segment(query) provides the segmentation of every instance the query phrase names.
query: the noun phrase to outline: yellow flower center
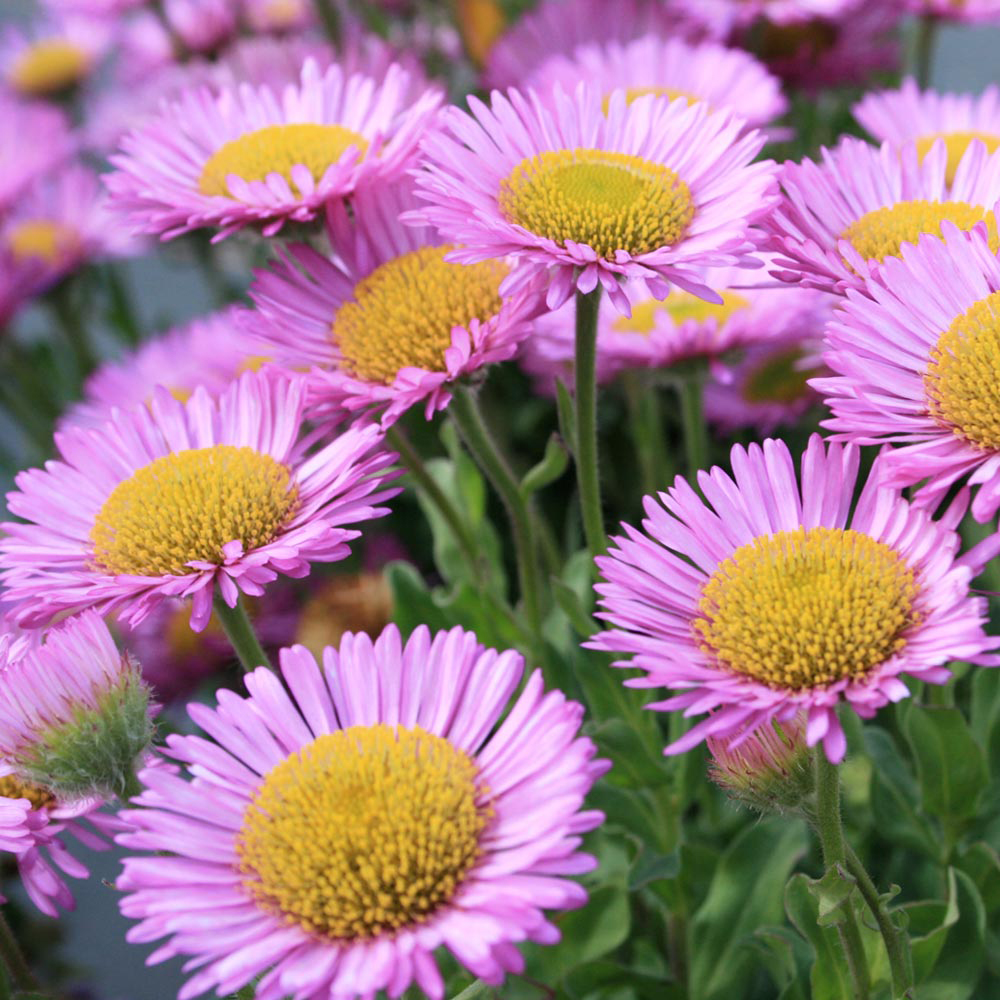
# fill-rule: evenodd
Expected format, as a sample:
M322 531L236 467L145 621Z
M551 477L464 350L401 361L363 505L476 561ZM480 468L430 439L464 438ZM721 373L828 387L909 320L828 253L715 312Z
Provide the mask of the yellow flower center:
M576 149L541 153L521 161L501 183L498 198L500 209L507 220L540 237L547 238L564 247L567 240L591 247L600 257L611 260L620 249L635 257L674 244L682 238L696 211L688 186L668 167L622 153L590 149Z
M187 564L194 560L222 564L222 547L233 540L242 541L245 552L258 548L274 538L297 505L298 490L291 482L291 471L275 459L248 447L218 445L168 454L137 470L114 489L99 511L91 535L96 565L110 574L183 575L191 571Z
M637 98L649 95L660 96L673 100L679 98L685 98L689 105L697 103L702 100L698 96L682 90L663 86L627 87L625 91L626 104L631 105ZM602 104L603 110L607 115L610 105L611 92L604 96Z
M269 125L225 143L204 164L199 183L199 190L204 195L229 197L228 175L236 175L246 181L264 181L270 174L278 173L286 179L293 190L298 190L291 176L292 168L300 165L307 168L315 181L319 182L329 167L340 160L349 149L354 148L362 159L368 148L368 141L358 133L338 125L302 124Z
M486 786L479 780L475 762L447 740L422 730L375 724L322 735L270 770L246 811L236 844L246 887L263 907L314 933L335 939L370 938L420 923L449 903L480 856L480 837L493 815Z
M743 385L742 396L745 401L752 404L776 403L790 404L802 399L808 390L808 380L818 374L818 369L804 369L800 367L804 352L797 346L770 355L750 372Z
M720 330L734 314L749 307L749 301L741 295L727 291L722 293L723 304L710 303L687 292L674 291L664 300L647 299L633 306L631 317L618 316L611 326L617 332L649 334L655 329L657 318L664 313L677 325L690 320L705 323L715 320Z
M860 532L816 527L761 536L738 549L718 567L705 586L694 626L703 650L713 655L722 666L776 688L812 688L847 678L859 677L906 646L903 631L919 619L912 606L919 589L913 571L892 548Z
M0 776L0 797L12 799L24 798L29 800L34 810L48 808L55 805L56 800L54 795L49 790L38 785L22 781L12 775Z
M959 162L973 140L978 139L984 143L989 154L1000 148L1000 135L971 131L957 131L949 133L938 133L920 138L915 142L920 160L924 158L938 139L944 139L947 152L946 181L949 185L954 181L955 175Z
M903 243L916 244L921 234L941 235L941 223L948 220L962 230L969 231L986 217L985 208L961 202L936 202L917 200L882 207L867 213L849 225L840 237L851 243L862 259L882 261L887 257L898 256ZM991 244L995 252L997 248L996 225L991 216L988 222Z
M86 52L67 40L59 38L51 38L37 42L29 48L17 59L9 73L9 80L12 87L23 94L34 96L43 96L53 94L76 85L88 73L90 60Z
M15 260L25 262L31 260L37 260L51 266L56 266L72 257L79 251L80 243L79 234L73 229L53 220L40 219L24 221L12 226L6 237L8 249Z
M1000 292L995 292L978 302L952 322L930 353L930 362L924 375L929 411L937 421L974 446L990 450L1000 449Z
M353 299L340 306L332 323L332 334L338 344L347 370L357 377L390 385L402 367L412 366L435 372L444 371L444 351L451 346L451 331L454 326L467 326L474 317L484 322L498 313L502 304L498 289L509 268L497 259L470 265L446 262L443 257L455 247L427 247L399 256L379 266L355 286Z

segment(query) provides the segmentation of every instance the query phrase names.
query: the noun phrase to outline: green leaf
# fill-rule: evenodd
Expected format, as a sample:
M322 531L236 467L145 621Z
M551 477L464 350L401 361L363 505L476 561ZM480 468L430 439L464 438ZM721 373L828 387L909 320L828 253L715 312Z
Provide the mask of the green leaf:
M985 757L961 712L956 708L914 706L906 716L904 730L916 762L924 809L928 812L948 820L966 819L975 815L978 799L989 778Z
M566 975L562 985L569 1000L605 1000L617 988L630 987L636 997L642 1000L687 1000L687 995L680 986L670 984L660 977L639 972L633 968L609 960L600 960L579 966Z
M789 928L781 926L759 928L746 943L746 947L753 951L767 970L785 1000L808 1000L801 982L799 969L807 967L808 959L805 945L801 937Z
M978 889L987 913L992 914L1000 909L1000 853L991 845L981 841L972 844L964 851L957 863L957 867L967 874Z
M807 837L802 822L770 819L746 828L727 849L719 861L705 899L692 918L689 953L691 957L689 980L690 995L701 1000L728 1000L741 989L753 965L751 956L742 945L742 940L763 925L776 923L781 916L783 888L791 870L806 849Z
M676 850L666 854L661 853L642 845L629 871L628 886L629 892L635 892L656 881L675 878L680 870L680 856Z
M569 465L569 454L565 445L557 433L553 433L548 440L543 458L524 476L520 484L521 493L527 499L536 492L553 483L563 475Z
M812 1000L845 1000L853 995L850 972L835 928L820 926L818 922L818 901L811 887L811 880L804 874L798 873L789 880L785 889L785 909L792 923L812 946L815 956L810 973L811 993Z
M595 785L588 796L588 804L604 812L607 817L605 828L617 827L635 836L640 842L653 845L660 843L664 835L654 812L647 799L641 792L618 787L605 780Z
M910 920L911 945L919 1000L966 1000L972 996L983 970L985 955L986 914L976 886L964 872L949 867L947 899L943 902L928 902L911 904L905 908Z
M575 405L569 391L563 381L557 378L555 382L557 413L560 432L571 454L576 454L575 421Z
M845 916L845 907L849 902L856 883L854 879L839 868L829 868L821 879L809 881L809 888L817 902L817 923L823 927L833 927L844 922Z
M621 719L611 718L590 729L590 735L597 743L602 752L616 762L617 778L625 777L632 787L653 787L664 784L672 779L661 753L652 751L649 745L633 727Z
M867 726L864 735L865 746L874 766L871 795L871 803L875 827L885 840L915 850L937 861L940 853L939 838L928 821L916 808L920 793L916 780L900 754L895 743L889 734L877 726Z
M1000 669L981 669L976 671L972 682L971 705L971 726L973 734L980 746L984 748L987 761L993 762L995 768L1000 767ZM993 776L1000 777L1000 773Z

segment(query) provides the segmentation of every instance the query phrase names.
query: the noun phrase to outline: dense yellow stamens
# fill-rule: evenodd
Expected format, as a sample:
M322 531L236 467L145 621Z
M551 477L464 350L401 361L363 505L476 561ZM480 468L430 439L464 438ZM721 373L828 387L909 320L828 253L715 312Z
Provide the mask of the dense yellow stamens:
M21 781L12 775L0 776L0 797L12 799L24 798L29 800L34 809L48 808L56 804L55 796L47 789L31 783Z
M917 200L882 207L867 213L855 221L842 233L841 238L849 241L863 259L881 261L890 256L898 256L903 243L916 244L921 234L941 235L941 223L948 220L966 232L986 218L985 208L961 202L936 202ZM991 246L997 250L996 225L991 216L988 222Z
M746 402L758 404L770 403L791 404L803 398L808 391L808 379L817 375L817 369L805 369L801 367L804 352L798 347L791 347L770 355L749 373L743 385L742 396Z
M954 180L958 164L972 141L977 139L983 142L990 154L1000 147L1000 135L971 131L958 131L949 133L940 133L919 138L916 142L917 152L922 161L938 139L943 139L947 151L946 182L950 185Z
M613 323L613 329L618 332L634 332L648 335L655 329L658 316L666 313L674 323L679 324L692 320L703 323L714 319L720 330L734 314L749 307L749 301L741 295L729 291L721 293L724 301L720 304L710 303L687 292L675 291L662 301L653 299L643 300L633 307L631 317L618 316Z
M291 514L297 502L298 490L291 483L291 471L273 458L247 447L217 445L173 453L145 465L116 487L98 513L91 535L96 565L110 574L181 575L191 571L186 564L193 560L222 564L222 546L239 539L248 552L272 540Z
M25 221L12 225L6 237L7 246L14 259L20 261L37 260L51 266L56 266L70 258L78 252L80 244L79 236L75 230L53 220L39 219Z
M507 220L564 247L567 240L589 246L604 259L614 259L616 251L623 250L635 257L677 243L683 236L696 211L688 186L668 167L622 153L590 149L543 152L520 162L500 185L498 204Z
M86 52L65 39L52 38L37 42L23 53L10 70L9 80L12 87L25 95L42 96L57 93L77 84L88 72L90 60Z
M474 317L484 322L499 312L501 300L498 289L509 268L497 260L468 265L446 262L444 257L454 246L424 247L383 263L355 286L353 299L339 307L331 329L349 372L366 380L391 384L402 367L413 366L432 371L444 371L444 351L451 346L453 326L467 326Z
M671 100L684 97L689 105L700 102L701 98L684 90L660 86L646 86L625 88L625 98L627 106L640 97L651 95L665 97ZM604 98L602 104L603 110L606 115L610 106L611 94L609 93Z
M942 335L930 353L930 362L923 377L929 410L933 417L960 437L977 447L990 450L1000 449L1000 319L1000 292L994 292L957 317Z
M493 813L473 760L447 740L422 730L377 724L324 734L270 770L245 813L236 846L248 890L267 909L312 932L336 939L368 938L420 923L449 903L480 856L480 838Z
M858 678L902 649L907 642L902 633L919 619L913 607L919 589L913 571L892 548L860 532L816 527L758 537L721 563L705 586L694 625L701 647L725 667L774 687L795 689L810 688L848 678Z
M292 167L301 165L307 168L315 181L319 181L331 165L339 161L349 148L356 149L360 159L368 149L368 141L358 133L339 125L299 124L267 126L229 141L214 152L204 165L199 182L200 193L207 195L230 196L227 177L234 174L246 181L264 181L271 173L278 173L287 180L293 191L298 189L291 176Z

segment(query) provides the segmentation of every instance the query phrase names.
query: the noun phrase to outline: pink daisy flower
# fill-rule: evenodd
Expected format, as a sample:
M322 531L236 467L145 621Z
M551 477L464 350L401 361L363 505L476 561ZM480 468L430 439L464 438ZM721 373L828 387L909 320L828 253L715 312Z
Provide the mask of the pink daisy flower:
M684 291L674 291L665 299L646 298L633 302L631 316L621 316L608 301L600 303L598 316L597 355L598 380L609 383L623 371L642 369L663 370L690 359L705 359L723 378L727 368L723 357L741 347L787 339L807 327L818 334L822 328L826 296L816 291L781 286L742 288L747 272L730 269L704 275L705 284L720 291L721 304L711 303ZM571 302L537 319L532 334L522 343L521 362L525 370L549 384L557 377L571 384L575 353L575 311Z
M857 6L857 0L676 0L677 6L687 16L710 32L713 37L723 38L735 31L748 27L762 19L775 25L794 25L820 18L833 20L844 15L853 7Z
M571 56L583 45L613 42L625 43L646 35L696 37L703 32L693 26L698 22L692 15L686 19L678 10L679 5L658 0L542 0L535 9L523 15L495 43L488 55L484 75L488 87L501 89L531 85L533 76L543 64L555 55Z
M955 482L969 474L969 483L979 487L971 508L976 519L985 523L1000 509L1000 412L992 370L1000 355L1000 263L983 233L968 235L946 225L943 240L923 236L917 245L905 248L902 258L886 262L877 283L869 282L866 294L852 293L827 328L825 360L836 376L813 381L835 416L824 423L841 438L864 443L890 442L904 446L887 452L879 462L886 484L902 487L927 481L915 499L934 508Z
M752 428L759 437L769 436L777 427L793 425L821 400L819 394L808 382L826 371L821 359L822 314L828 312L829 301L825 293L812 292L825 300L814 313L817 321L787 336L751 345L745 349L738 361L717 378L706 382L703 391L704 413L709 423L729 435L743 428Z
M753 224L774 205L773 162L750 163L765 141L758 131L745 132L742 120L724 112L710 113L704 103L668 102L647 95L627 103L624 91L614 91L606 113L599 94L581 85L571 96L558 88L549 95L493 92L491 108L470 97L471 115L451 107L443 115L444 130L431 134L422 145L428 168L417 175L419 193L428 203L420 214L448 240L462 245L449 258L466 264L511 255L518 264L501 288L502 293L548 276L547 306L554 310L576 291L589 292L600 284L620 311L628 313L628 298L621 283L627 279L644 280L653 294L664 297L671 284L711 297L696 271L709 266L755 266Z
M757 55L784 84L811 92L834 86L857 86L878 72L898 73L900 64L899 25L901 14L899 7L890 0L871 4L862 0L839 0L840 13L830 16L817 16L807 20L777 21L770 18L733 32L728 38L729 43L753 48Z
M118 220L108 211L105 194L96 174L81 164L72 164L61 170L44 175L25 191L0 226L0 244L13 261L33 269L37 275L31 288L37 292L93 261L136 254L141 246L138 240L123 230Z
M663 687L681 692L648 708L708 716L665 749L669 754L684 752L709 736L726 739L807 713L807 744L821 743L834 764L843 758L847 744L835 709L842 701L863 718L910 694L900 675L942 684L951 676L945 664L956 658L995 666L1000 658L987 655L1000 641L985 635L986 599L969 597L969 584L978 568L957 557L961 539L954 529L964 510L951 510L946 521L933 521L928 511L911 505L870 476L851 515L858 464L857 448L825 444L814 434L801 460L801 490L787 445L776 440L732 450L733 479L719 468L697 474L704 501L681 476L666 493L646 498L643 532L626 525L607 556L596 559L605 581L597 585L603 617L614 626L586 643L593 648L633 655L616 665L640 668L647 676L625 682L631 687Z
M930 90L922 91L913 79L907 78L898 90L871 92L852 108L856 120L879 142L889 141L898 147L915 141L919 153L926 154L937 139L943 139L948 152L946 179L949 184L953 181L960 160L972 141L980 140L991 154L1000 147L1000 87L989 85L980 95L940 93Z
M142 921L128 936L135 943L170 937L150 961L191 954L194 973L179 995L186 1000L213 988L222 997L261 975L255 986L257 1000L304 997L400 996L411 983L436 1000L445 994L433 952L443 946L474 975L494 986L523 968L518 942L555 943L560 933L542 912L583 906L587 892L567 877L593 870L595 859L578 851L581 835L602 823L602 813L581 810L586 793L609 764L595 758L594 744L577 735L584 711L557 691L545 693L536 670L507 712L524 670L517 652L488 650L460 627L433 635L421 625L405 643L392 625L374 642L366 635L345 634L339 649L325 648L322 669L301 645L281 652L281 672L290 695L271 671L261 668L246 677L249 698L222 693L218 710L192 704L189 714L216 742L197 736L169 736L169 753L192 771L192 781L162 769L142 773L147 789L125 815L134 830L119 838L124 847L174 855L127 858L117 886L125 891L122 913Z
M1000 154L989 155L982 144L973 144L962 157L951 185L946 182L947 150L944 141L937 141L920 162L915 145L899 149L887 142L877 149L860 140L846 137L836 148L821 150L821 162L784 163L780 177L785 196L764 224L771 234L771 249L778 255L774 263L781 269L770 272L785 281L798 281L810 287L842 292L847 288L863 288L865 278L878 273L885 259L898 255L902 244L916 242L922 233L940 234L943 221L950 221L966 231L986 223L996 235L995 207L1000 196Z
M65 837L69 835L91 850L106 850L110 846L104 838L123 828L114 818L98 811L105 803L101 797L65 802L45 789L17 779L0 764L0 860L5 852L13 853L21 881L30 899L41 912L50 917L58 917L60 909L71 910L75 907L73 895L63 876L80 879L89 876L88 868L73 856L66 844Z
M44 98L58 95L78 86L88 78L108 51L113 39L110 22L99 18L54 14L31 24L25 29L9 25L0 37L0 77L10 90L26 98Z
M559 85L571 91L582 79L600 93L609 95L614 89L625 89L629 98L651 93L671 98L684 97L691 103L703 100L711 110L730 110L752 126L767 124L782 114L788 106L778 81L749 53L710 42L692 43L680 38L649 35L627 43L592 44L583 46L570 55L557 55L542 65L529 84L540 91Z
M381 432L374 426L350 429L315 451L302 436L304 385L264 372L244 375L216 401L201 387L183 404L160 387L148 406L114 414L114 421L96 429L72 428L55 436L62 459L17 476L18 491L8 494L8 510L28 522L6 522L0 549L0 564L17 623L37 627L61 612L93 607L105 613L116 609L127 624L138 623L166 597L193 597L191 625L198 632L207 624L215 592L232 608L241 592L256 596L280 574L302 578L313 561L336 561L349 554L348 542L361 534L342 525L386 514L378 504L396 491L382 489L394 455L381 449Z
M391 66L381 84L361 74L346 76L336 64L322 72L311 59L303 66L300 87L287 87L279 94L266 87L242 87L215 95L206 88L186 93L178 102L165 105L159 117L123 139L122 153L110 158L117 170L106 178L118 207L127 212L135 226L166 239L203 226L220 226L219 239L249 224L262 223L264 235L274 235L288 221L305 222L316 218L326 203L352 193L358 186L384 182L401 175L414 158L416 144L435 116L441 97L437 90L428 90L414 102L408 103L409 81L405 70Z
M156 386L164 386L177 400L186 401L200 385L213 397L219 397L243 372L259 370L267 361L266 346L253 340L238 321L239 314L247 312L244 307L231 306L210 315L198 318L145 344L122 361L105 364L90 376L84 386L84 398L65 413L61 421L63 430L71 426L98 427L111 419L113 409L130 410L151 401Z
M454 246L444 245L431 228L403 226L398 216L416 205L409 184L360 192L352 201L350 215L343 205L333 205L328 215L330 242L338 252L331 260L306 245L293 245L273 263L270 271L258 271L250 293L259 310L244 321L249 332L280 362L295 368L313 367L309 379L312 405L321 409L383 407L387 425L412 406L423 404L428 418L450 402L450 383L489 364L511 358L538 308L537 296L525 288L503 297L498 290L510 270L504 262L491 260L466 266L445 259Z
M32 181L70 156L74 148L68 122L63 113L54 107L40 102L24 102L13 98L0 91L0 146L5 152L0 162L0 218Z

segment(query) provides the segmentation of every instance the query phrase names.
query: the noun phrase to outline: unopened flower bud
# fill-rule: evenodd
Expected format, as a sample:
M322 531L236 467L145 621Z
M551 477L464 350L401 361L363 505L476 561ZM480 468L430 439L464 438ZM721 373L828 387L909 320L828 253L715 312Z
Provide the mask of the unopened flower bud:
M741 803L761 813L792 813L800 811L813 793L812 759L806 741L805 718L797 716L787 722L767 722L749 735L743 734L726 738L708 738L707 743L713 759L709 770L712 779Z
M87 612L50 629L42 642L24 644L11 650L0 668L0 682L6 695L0 707L0 757L10 761L18 778L51 790L63 801L96 796L121 796L152 739L153 729L150 708L150 693L134 660L117 649L106 625L97 613Z

